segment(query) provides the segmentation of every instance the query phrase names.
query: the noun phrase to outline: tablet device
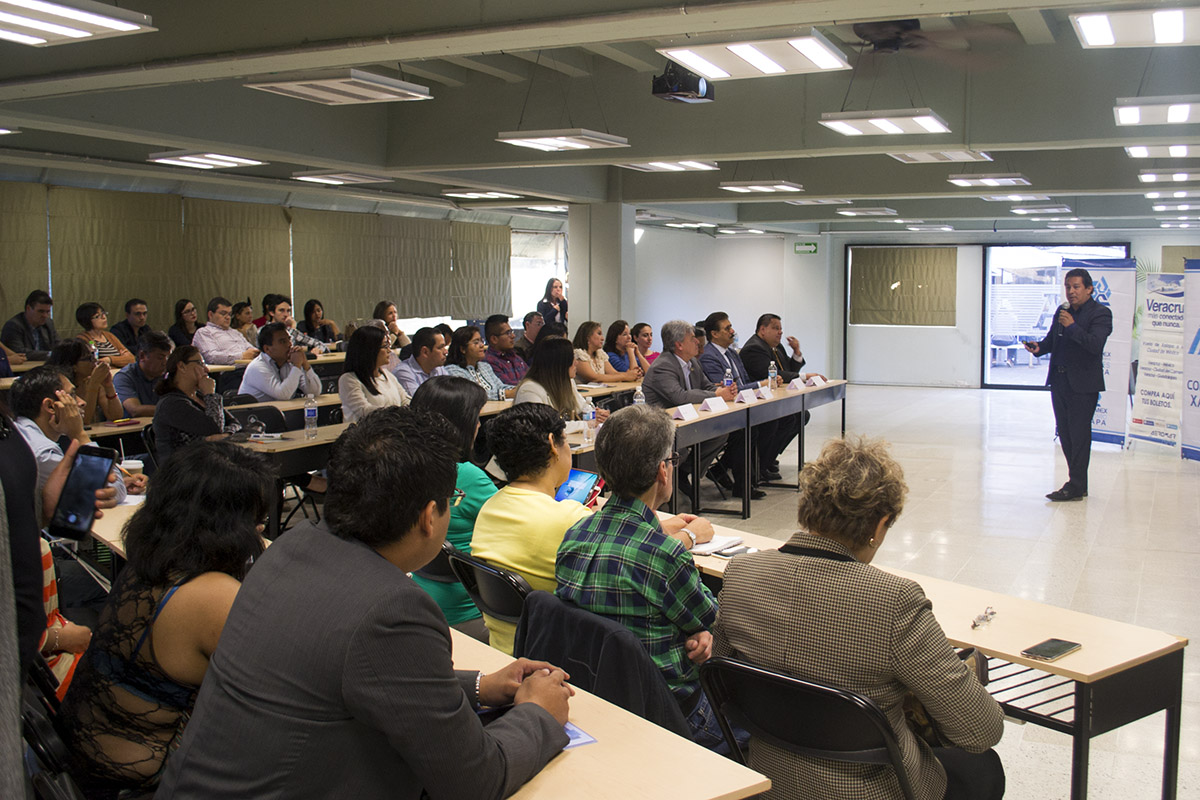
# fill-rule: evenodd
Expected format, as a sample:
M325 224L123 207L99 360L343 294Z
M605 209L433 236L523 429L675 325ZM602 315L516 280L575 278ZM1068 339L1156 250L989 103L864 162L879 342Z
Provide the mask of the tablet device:
M601 477L596 473L572 468L567 479L559 488L554 499L560 501L570 499L586 505Z
M1048 662L1053 661L1081 648L1081 644L1061 639L1051 638L1030 647L1022 651L1021 655L1035 660Z

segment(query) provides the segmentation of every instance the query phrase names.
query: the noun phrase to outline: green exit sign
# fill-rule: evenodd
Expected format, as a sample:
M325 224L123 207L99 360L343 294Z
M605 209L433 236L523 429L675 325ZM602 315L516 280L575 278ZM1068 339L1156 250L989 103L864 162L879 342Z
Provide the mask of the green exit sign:
M816 254L818 251L818 242L796 242L794 245L794 252L797 254Z

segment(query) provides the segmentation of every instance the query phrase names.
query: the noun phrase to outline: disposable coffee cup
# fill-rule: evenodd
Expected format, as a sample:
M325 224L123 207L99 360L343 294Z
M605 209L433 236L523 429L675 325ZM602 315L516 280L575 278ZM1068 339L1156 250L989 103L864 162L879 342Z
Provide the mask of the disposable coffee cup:
M130 474L135 475L143 473L143 462L138 459L132 459L126 458L121 463L122 468Z

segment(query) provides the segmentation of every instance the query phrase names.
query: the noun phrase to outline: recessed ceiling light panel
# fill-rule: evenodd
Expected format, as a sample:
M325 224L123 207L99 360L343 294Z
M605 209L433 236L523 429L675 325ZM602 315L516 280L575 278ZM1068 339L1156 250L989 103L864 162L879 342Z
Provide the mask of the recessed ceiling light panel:
M1195 123L1200 122L1200 95L1187 95L1185 96L1168 96L1133 98L1117 98L1114 108L1114 116L1117 126L1179 124Z
M848 199L836 198L809 198L804 199L793 199L785 200L784 203L801 206L838 205L850 205L853 201Z
M292 179L312 183L330 185L385 183L392 182L392 178L352 172L326 171L306 171L293 173Z
M21 131L15 128L0 127L0 135L4 135L19 134Z
M1200 147L1185 145L1140 145L1138 146L1128 146L1124 148L1128 156L1132 158L1183 158L1200 156Z
M245 87L327 105L345 105L424 100L433 99L429 88L418 84L411 83L369 70L356 68L298 74L247 83Z
M487 200L506 199L521 199L521 195L497 191L479 190L464 188L462 189L445 189L441 191L442 196L463 199Z
M170 151L151 154L147 160L153 163L159 163L201 169L232 168L263 165L268 163L251 159L208 152L182 150L184 151Z
M1027 202L1046 201L1050 200L1050 196L1038 194L1009 194L1005 195L991 195L981 196L980 199L990 202Z
M495 141L547 152L629 147L628 139L610 134L584 129L555 129L557 130L499 132Z
M808 35L789 39L768 40L659 48L657 52L712 81L717 81L791 74L801 74L850 69L850 65L841 51L814 28Z
M897 134L926 134L949 133L950 129L943 119L927 107L909 109L823 113L818 121L822 125L846 136Z
M765 181L735 181L721 182L718 188L735 193L746 194L760 193L764 194L779 193L794 193L804 191L804 186L788 181L763 180Z
M887 153L892 158L906 164L993 161L992 157L986 153L967 150L951 150L949 151L935 151Z
M1167 229L1179 229L1200 228L1200 224L1190 223L1180 223L1164 222L1160 224L1160 228Z
M685 160L683 161L660 161L640 163L618 164L617 166L628 169L645 172L674 172L697 171L715 171L720 169L716 162L707 161Z
M1140 182L1147 183L1177 183L1196 180L1200 180L1200 169L1192 168L1178 168L1180 169L1156 170L1141 170L1138 176Z
M962 187L990 187L1023 186L1031 185L1030 181L1024 176L1020 174L951 174L947 179L951 184Z
M954 230L953 226L941 224L917 224L907 226L908 231L927 232L948 232Z
M1185 44L1200 44L1200 8L1154 10L1150 9L1104 13L1071 14L1070 19L1083 48L1171 46Z
M0 0L0 40L38 47L44 47L155 31L150 16L89 0L70 0L60 3L43 0Z
M1072 210L1069 206L1062 204L1053 204L1051 205L1037 205L1013 206L1010 210L1012 213L1020 215L1055 214L1070 214Z
M1047 224L1047 228L1052 229L1066 230L1087 229L1094 229L1094 224L1087 221L1081 221L1077 222L1051 222Z
M884 207L854 207L850 208L840 208L835 212L840 215L852 217L863 216L894 216L898 213L893 209Z
M1195 203L1173 203L1157 204L1153 206L1153 210L1157 212L1176 212L1200 210L1200 202Z

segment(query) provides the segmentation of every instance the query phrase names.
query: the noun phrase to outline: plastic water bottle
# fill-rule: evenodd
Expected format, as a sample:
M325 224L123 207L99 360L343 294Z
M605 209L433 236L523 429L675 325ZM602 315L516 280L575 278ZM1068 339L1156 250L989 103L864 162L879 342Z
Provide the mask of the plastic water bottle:
M728 387L732 387L734 384L734 382L731 369L727 368L725 371L723 379L723 386Z
M641 386L639 384L635 389L633 397L633 405L644 405L646 402L646 398Z
M778 372L776 363L773 359L770 363L768 370L768 388L773 389L777 388Z
M307 394L304 404L304 423L305 439L310 440L317 438L318 428L318 408L315 395Z
M596 418L596 411L595 407L590 400L585 400L585 405L583 413L583 419L585 426L583 434L585 443L593 442L595 438Z

